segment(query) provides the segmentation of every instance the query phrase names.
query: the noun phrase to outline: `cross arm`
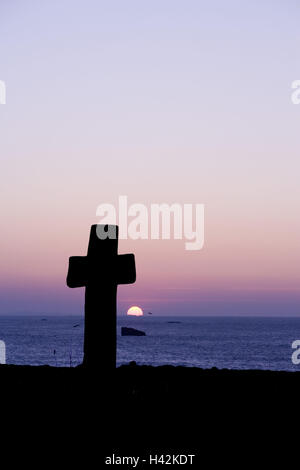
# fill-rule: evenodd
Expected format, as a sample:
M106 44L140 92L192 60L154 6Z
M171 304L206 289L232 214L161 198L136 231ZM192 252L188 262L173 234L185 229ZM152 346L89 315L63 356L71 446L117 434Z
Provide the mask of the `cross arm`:
M87 286L88 276L88 262L86 256L73 256L69 258L69 267L67 277L67 286L71 288L82 287Z
M122 255L118 255L117 258L117 284L127 284L134 283L136 280L136 276L135 259L134 254L126 254Z

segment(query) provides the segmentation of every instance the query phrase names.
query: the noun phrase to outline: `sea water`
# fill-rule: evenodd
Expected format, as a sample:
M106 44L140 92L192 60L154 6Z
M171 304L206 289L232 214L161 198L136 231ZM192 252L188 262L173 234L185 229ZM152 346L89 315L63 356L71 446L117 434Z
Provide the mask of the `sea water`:
M300 318L270 317L197 317L182 316L178 317L167 316L163 317L149 315L142 317L133 317L119 316L117 330L117 365L125 364L135 360L138 364L157 365L165 364L211 368L211 367L237 369L262 369L300 371L300 365L294 365L292 361L292 342L300 337ZM6 362L11 364L48 365L74 367L82 362L83 354L83 318L78 316L0 316L0 339L6 342ZM122 326L137 328L145 332L147 336L121 336L120 331ZM105 331L99 331L99 343Z

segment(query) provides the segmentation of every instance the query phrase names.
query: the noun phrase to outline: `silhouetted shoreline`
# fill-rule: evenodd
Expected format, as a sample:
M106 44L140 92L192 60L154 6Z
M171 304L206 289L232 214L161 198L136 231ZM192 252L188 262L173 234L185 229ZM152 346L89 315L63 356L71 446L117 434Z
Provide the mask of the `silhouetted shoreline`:
M268 406L270 400L279 394L279 406L284 397L292 397L300 388L300 372L254 370L206 369L168 365L155 367L151 366L140 366L133 363L116 368L111 374L103 369L91 370L81 366L73 368L58 368L51 366L34 366L0 365L0 398L6 397L9 401L13 401L15 393L19 403L22 398L27 397L32 403L47 404L48 402L61 404L61 395L57 394L57 390L63 390L64 403L77 403L78 409L82 406L92 405L95 397L97 407L103 403L107 405L111 404L113 411L120 415L129 411L133 414L143 405L145 414L152 409L157 410L162 407L165 413L167 409L176 410L179 414L182 409L192 409L194 413L201 402L211 403L215 410L227 400L227 404L234 406L238 404L250 406L256 403Z
M135 395L145 399L153 393L159 392L163 396L176 396L179 392L183 393L183 384L180 380L184 380L184 391L189 392L189 386L204 387L209 387L218 382L222 382L223 386L236 384L240 386L260 381L265 385L279 384L287 387L300 384L300 371L280 371L253 369L249 370L219 369L214 367L210 369L205 369L194 367L190 367L166 365L162 366L140 365L130 363L116 368L111 374L102 369L90 370L82 366L72 367L55 367L47 365L36 366L24 365L0 365L0 375L1 393L14 389L15 384L39 388L54 386L60 382L67 386L77 385L78 389L85 386L86 382L100 380L101 389L110 388L112 382L124 391L134 391ZM108 375L111 381L102 380ZM143 387L147 385L147 390Z
M253 456L253 448L257 453L267 438L275 443L285 438L288 420L292 415L296 420L297 404L294 397L298 395L300 380L300 372L281 372L254 370L203 369L167 366L139 366L132 364L118 367L111 375L100 370L90 371L83 367L71 368L57 368L49 366L28 366L0 365L0 397L3 408L14 428L20 429L22 442L27 439L32 443L33 435L27 432L28 422L34 429L34 446L47 446L49 441L55 441L55 452L61 449L68 454L67 458L77 460L80 454L86 455L87 448L98 460L112 452L117 452L127 455L160 450L181 452L186 451L198 453L198 464L206 455L212 463L221 458L224 462L224 452L235 454L237 448ZM71 447L78 442L80 447ZM217 445L219 452L214 452Z

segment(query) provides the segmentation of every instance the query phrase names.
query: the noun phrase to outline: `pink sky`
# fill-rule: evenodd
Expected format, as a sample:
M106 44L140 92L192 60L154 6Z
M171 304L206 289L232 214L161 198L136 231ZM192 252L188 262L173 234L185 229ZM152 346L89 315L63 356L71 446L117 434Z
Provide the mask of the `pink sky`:
M130 203L205 203L205 247L199 252L185 252L182 241L120 240L119 253L135 252L138 276L136 284L119 288L119 314L136 304L158 314L216 314L295 315L300 313L299 138L300 106L291 105L291 82L300 78L298 56L300 7L294 2L205 2L129 2L55 1L42 5L30 0L0 3L0 79L7 83L7 105L0 105L1 215L0 314L25 312L42 313L82 313L83 292L67 289L65 282L69 255L86 254L90 225L97 222L96 207L104 202L117 204L118 195L127 195Z

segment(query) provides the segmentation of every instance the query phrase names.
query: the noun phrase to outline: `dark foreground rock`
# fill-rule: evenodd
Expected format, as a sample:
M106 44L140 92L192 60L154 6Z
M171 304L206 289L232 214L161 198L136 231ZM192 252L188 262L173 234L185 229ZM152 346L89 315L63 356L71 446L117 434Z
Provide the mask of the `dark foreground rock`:
M40 450L48 458L61 450L60 464L64 455L67 463L82 460L85 465L91 459L100 465L106 455L118 452L122 455L134 455L158 452L188 452L197 453L197 467L209 468L215 464L236 463L242 468L253 459L253 465L265 455L269 464L275 455L277 461L284 451L285 467L294 447L298 449L297 438L290 425L300 423L298 399L300 391L300 373L257 371L207 370L168 366L156 368L132 364L119 368L109 375L100 369L93 373L81 367L68 368L0 366L0 394L2 429L14 449L25 446L26 454L12 453L11 458L30 456L31 462ZM209 459L210 467L204 464L204 459ZM289 452L285 453L286 446L289 446Z

